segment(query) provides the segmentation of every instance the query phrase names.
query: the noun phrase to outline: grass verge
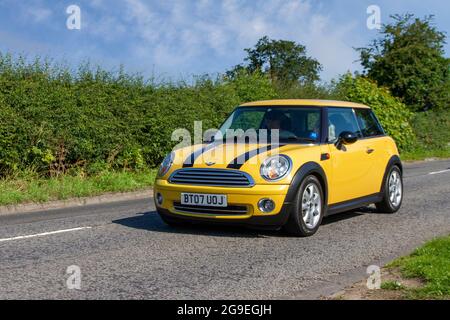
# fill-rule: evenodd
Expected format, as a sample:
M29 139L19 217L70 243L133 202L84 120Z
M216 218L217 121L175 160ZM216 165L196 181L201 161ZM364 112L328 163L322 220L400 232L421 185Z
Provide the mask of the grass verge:
M380 289L369 289L367 285L367 279L360 281L329 297L330 299L345 300L402 300L406 299L413 300L450 300L450 234L449 236L438 238L429 242L417 249L410 255L397 259L381 269L381 279L382 281Z
M110 192L123 192L134 191L152 186L156 175L156 170L148 170L140 172L130 172L126 171L114 172L108 171L92 176L87 177L83 176L71 176L67 175L56 178L52 178L46 179L37 177L31 174L17 177L0 180L0 205L7 205L31 202L41 203L53 200L62 200L71 198L93 196Z
M450 146L444 146L440 149L434 149L416 148L412 150L408 151L401 152L401 159L404 160L408 161L423 160L429 158L450 158Z
M416 288L405 288L405 297L412 299L450 299L450 235L433 240L427 243L423 246L415 250L411 255L397 259L387 266L389 268L398 268L405 279L416 278L424 280L424 285Z

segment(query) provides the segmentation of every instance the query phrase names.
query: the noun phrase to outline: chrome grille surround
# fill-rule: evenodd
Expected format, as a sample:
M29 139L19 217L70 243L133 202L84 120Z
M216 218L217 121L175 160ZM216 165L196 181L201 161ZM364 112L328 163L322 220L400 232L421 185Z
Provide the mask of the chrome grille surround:
M175 184L195 185L204 186L227 187L237 187L246 188L254 186L254 181L250 175L244 172L237 170L205 168L182 168L184 169L179 169L172 173L169 178L169 182Z

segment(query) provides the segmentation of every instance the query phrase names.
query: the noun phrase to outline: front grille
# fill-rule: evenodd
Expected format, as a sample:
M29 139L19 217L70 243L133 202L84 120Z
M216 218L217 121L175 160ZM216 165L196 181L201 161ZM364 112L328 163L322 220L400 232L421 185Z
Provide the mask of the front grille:
M174 210L187 213L204 214L229 215L240 215L247 214L249 209L245 206L230 205L226 207L213 207L203 206L185 205L178 202L174 202Z
M185 169L180 169L176 171L170 176L169 183L194 185L211 186L238 187L250 187L254 185L253 179L247 174L241 171L236 170L214 169L187 168Z

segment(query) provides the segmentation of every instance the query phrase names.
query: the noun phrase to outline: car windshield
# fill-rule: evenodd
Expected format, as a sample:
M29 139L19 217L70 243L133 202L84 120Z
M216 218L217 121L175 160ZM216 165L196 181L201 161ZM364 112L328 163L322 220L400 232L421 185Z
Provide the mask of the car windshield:
M240 107L235 110L224 123L215 137L216 140L222 139L225 140L240 141L255 139L259 142L266 141L273 142L277 140L281 143L315 143L320 141L320 132L321 116L319 108L309 107Z

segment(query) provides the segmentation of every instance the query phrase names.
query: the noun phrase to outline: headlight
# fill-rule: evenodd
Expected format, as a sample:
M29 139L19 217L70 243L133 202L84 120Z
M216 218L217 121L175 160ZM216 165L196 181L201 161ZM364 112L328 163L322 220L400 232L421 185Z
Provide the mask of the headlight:
M172 165L174 160L175 155L174 152L172 152L166 156L159 167L158 176L163 176L168 172Z
M266 159L261 166L260 171L261 176L265 179L269 181L276 181L281 179L289 173L292 167L292 163L291 159L287 156L283 155L276 155L278 156L273 156Z

